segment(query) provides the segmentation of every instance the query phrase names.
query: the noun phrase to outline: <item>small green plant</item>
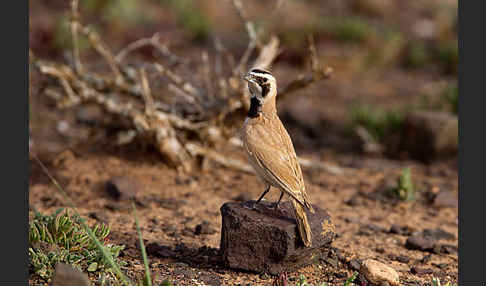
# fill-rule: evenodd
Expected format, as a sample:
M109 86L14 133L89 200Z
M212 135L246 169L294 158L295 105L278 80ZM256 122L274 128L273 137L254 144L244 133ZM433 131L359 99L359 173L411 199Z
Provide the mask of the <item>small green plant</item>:
M358 18L346 18L336 22L333 26L333 32L337 39L343 42L358 43L363 41L371 34L372 30L369 24L362 20Z
M51 215L46 215L36 212L30 222L29 237L29 256L31 269L42 278L47 279L51 278L56 264L60 262L70 264L83 271L94 272L110 272L111 268L109 264L98 249L96 245L82 226L78 215L71 215L68 210L60 209ZM124 249L124 245L116 245L109 243L107 238L111 229L105 224L96 224L92 231L97 239L103 242L103 246L114 258L118 257L120 251Z
M310 286L310 284L308 284L307 279L303 274L300 274L299 279L296 285L297 286ZM358 272L354 272L352 276L351 276L345 281L344 286L350 286L354 281L357 278ZM320 286L328 286L327 282L323 282Z
M392 194L400 199L400 200L405 201L410 201L415 199L414 187L411 176L411 172L409 167L408 167L404 169L403 169L401 174L397 180L397 187L393 188L390 190Z
M435 286L442 286L441 283L440 279L435 277L433 277L432 280L432 285ZM452 282L449 282L443 286L455 286L457 285L450 283Z
M422 68L429 62L430 58L429 51L424 43L418 42L413 42L405 49L405 53L404 62L405 67L415 69Z
M448 104L449 104L451 108L453 113L457 114L458 112L458 87L456 83L451 83L445 89L443 97Z
M382 142L385 138L387 136L393 133L400 131L403 126L404 121L404 117L402 113L397 111L391 110L386 110L375 108L373 109L367 106L353 106L351 109L351 115L352 127L360 125L364 127L377 142Z
M452 42L445 44L440 45L436 48L435 52L435 56L439 62L441 62L443 66L446 73L452 74L456 74L458 69L459 56L458 53L458 45L457 41L452 41Z
M185 29L191 33L195 40L203 40L207 38L210 32L211 25L207 17L196 6L196 1L190 0L163 0L163 2L168 3L170 7L175 11L178 21Z
M354 272L352 276L350 277L345 281L344 286L350 286L354 281L357 277L358 276L358 272Z

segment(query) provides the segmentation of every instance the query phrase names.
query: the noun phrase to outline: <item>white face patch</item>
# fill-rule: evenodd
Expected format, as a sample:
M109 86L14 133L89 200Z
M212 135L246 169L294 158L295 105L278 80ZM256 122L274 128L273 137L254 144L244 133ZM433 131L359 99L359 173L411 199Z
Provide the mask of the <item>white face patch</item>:
M262 97L262 89L260 85L256 83L250 82L248 82L248 87L251 94L253 96L260 98Z

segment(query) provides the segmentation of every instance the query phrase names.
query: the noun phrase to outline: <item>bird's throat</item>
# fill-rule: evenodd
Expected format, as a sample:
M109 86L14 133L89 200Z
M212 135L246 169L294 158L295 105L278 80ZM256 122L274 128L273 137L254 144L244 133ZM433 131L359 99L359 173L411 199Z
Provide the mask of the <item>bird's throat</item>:
M258 98L256 97L251 97L250 106L247 116L250 118L254 118L259 116L259 115L262 111L262 104Z

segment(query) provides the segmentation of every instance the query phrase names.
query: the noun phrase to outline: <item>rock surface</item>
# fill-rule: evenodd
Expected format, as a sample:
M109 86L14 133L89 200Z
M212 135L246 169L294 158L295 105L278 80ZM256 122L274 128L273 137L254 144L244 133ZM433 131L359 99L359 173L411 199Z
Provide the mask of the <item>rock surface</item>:
M52 281L50 285L53 286L91 286L87 275L77 270L66 264L58 263L56 266L54 275Z
M140 188L138 181L128 177L122 176L115 176L108 180L106 184L106 189L109 195L118 200L126 200L136 196Z
M269 273L275 275L283 271L294 271L301 267L315 262L325 254L335 236L335 228L327 211L315 206L315 213L313 214L307 211L308 220L312 230L312 247L305 248L298 233L291 204L287 202L281 203L278 210L274 210L275 203L261 202L252 209L253 201L242 203L226 203L221 207L222 221L221 243L220 247L224 264L228 267L252 271Z
M382 285L387 283L392 286L400 286L399 276L397 272L392 268L380 262L370 259L364 260L361 266L360 271L365 277L368 281L376 285Z

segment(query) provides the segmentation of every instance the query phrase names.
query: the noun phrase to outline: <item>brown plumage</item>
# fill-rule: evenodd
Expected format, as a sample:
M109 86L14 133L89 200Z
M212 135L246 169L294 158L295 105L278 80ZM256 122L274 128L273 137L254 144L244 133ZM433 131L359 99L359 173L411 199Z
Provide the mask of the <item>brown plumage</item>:
M275 78L268 72L253 68L244 78L248 81L251 95L251 106L246 119L243 125L241 137L250 162L258 175L266 185L265 191L257 201L258 203L273 185L281 191L281 195L276 207L284 194L289 195L294 209L299 233L305 246L312 246L312 235L305 211L305 207L314 213L313 208L306 193L302 173L291 139L279 118L276 109L276 100L277 90Z

